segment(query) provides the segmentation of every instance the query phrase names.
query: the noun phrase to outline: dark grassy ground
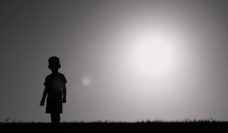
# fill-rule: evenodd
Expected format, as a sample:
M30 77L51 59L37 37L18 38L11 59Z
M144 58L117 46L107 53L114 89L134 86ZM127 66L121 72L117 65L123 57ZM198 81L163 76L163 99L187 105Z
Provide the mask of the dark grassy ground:
M5 130L3 131L30 132L35 132L33 131L40 132L48 131L53 132L53 131L58 132L107 132L105 133L112 132L155 132L153 133L162 132L183 132L181 133L188 132L227 132L228 130L228 122L205 121L201 121L193 122L189 121L191 122L141 122L131 123L119 122L121 123L115 122L102 122L80 123L76 122L74 123L62 123L58 125L54 125L49 123L0 123L0 131Z

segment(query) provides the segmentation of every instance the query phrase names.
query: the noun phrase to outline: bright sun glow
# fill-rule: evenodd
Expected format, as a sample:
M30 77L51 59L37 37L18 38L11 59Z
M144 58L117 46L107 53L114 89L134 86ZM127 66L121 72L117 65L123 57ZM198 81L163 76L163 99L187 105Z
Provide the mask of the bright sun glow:
M161 76L165 74L169 71L173 64L174 60L174 53L172 45L172 43L168 37L164 35L158 34L154 33L156 34L140 34L143 36L138 36L135 43L136 43L134 53L134 61L137 68L138 69L144 74L155 76Z

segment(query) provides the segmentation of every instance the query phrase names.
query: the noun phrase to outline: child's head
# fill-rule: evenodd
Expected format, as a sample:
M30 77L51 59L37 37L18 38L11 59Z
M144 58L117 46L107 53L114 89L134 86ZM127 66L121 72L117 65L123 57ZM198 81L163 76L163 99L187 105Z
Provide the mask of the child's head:
M49 66L49 69L53 70L51 71L56 71L61 67L60 62L58 57L54 56L50 57L48 60L49 64L48 68Z

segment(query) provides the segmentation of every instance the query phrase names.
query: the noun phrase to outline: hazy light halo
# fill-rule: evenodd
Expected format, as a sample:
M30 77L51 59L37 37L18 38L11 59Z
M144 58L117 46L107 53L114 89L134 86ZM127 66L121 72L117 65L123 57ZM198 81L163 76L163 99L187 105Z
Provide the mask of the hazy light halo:
M84 76L83 78L82 76L81 83L84 87L87 87L91 85L91 80L88 76Z
M136 23L138 24L133 24L132 27L134 26L134 29L129 27L128 31L124 32L127 33L128 38L126 42L130 45L131 45L131 53L132 61L135 67L142 75L153 76L157 77L160 76L164 76L168 74L172 67L173 68L178 63L176 59L177 53L176 46L177 48L177 38L176 31L174 31L166 25L162 26L167 28L169 29L162 28L161 26L157 27L156 27L149 23Z

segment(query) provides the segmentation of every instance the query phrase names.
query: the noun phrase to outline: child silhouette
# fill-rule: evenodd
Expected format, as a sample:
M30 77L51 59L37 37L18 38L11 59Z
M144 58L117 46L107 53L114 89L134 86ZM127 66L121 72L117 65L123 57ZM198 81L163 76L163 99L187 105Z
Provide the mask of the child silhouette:
M52 123L60 123L60 115L62 112L62 103L66 103L66 85L67 81L64 75L58 72L58 69L61 67L60 62L58 57L52 56L54 57L50 57L48 61L49 63L49 69L51 69L52 73L47 76L46 77L44 84L45 88L43 94L40 104L40 106L44 106L44 104L46 96L47 96L46 105L46 113L50 113Z

